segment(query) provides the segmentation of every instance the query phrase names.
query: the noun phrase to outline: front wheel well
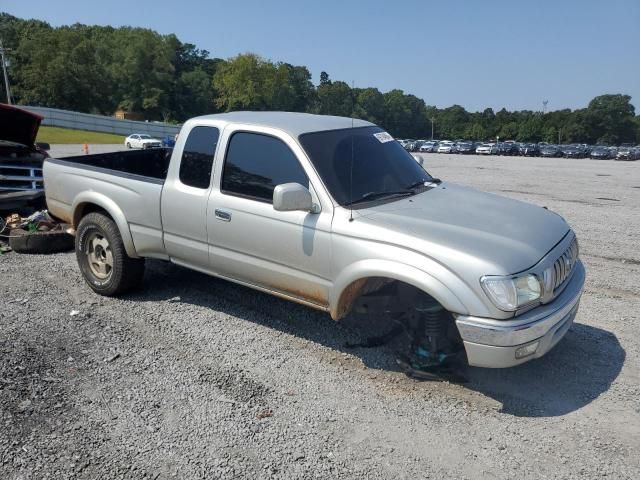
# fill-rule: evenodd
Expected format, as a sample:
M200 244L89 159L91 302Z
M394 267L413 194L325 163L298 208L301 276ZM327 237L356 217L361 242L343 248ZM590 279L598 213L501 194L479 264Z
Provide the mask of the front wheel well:
M395 290L400 301L405 302L409 302L418 297L425 298L440 304L435 298L428 293L408 283L393 278L383 277L367 277L356 280L347 286L341 293L335 313L334 319L338 320L348 315L356 304L362 297L370 295L385 289Z
M433 366L442 364L459 356L463 351L463 343L456 325L454 316L433 296L416 286L397 279L381 277L372 277L355 280L343 291L338 308L339 318L349 315L347 321L368 334L368 339L363 345L380 345L393 342L405 358L411 359L407 365ZM370 336L377 333L381 335Z

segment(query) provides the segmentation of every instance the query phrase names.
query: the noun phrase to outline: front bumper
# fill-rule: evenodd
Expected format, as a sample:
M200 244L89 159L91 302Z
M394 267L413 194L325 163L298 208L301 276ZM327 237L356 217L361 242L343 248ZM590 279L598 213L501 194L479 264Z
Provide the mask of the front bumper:
M502 368L514 366L542 356L554 347L568 331L576 315L585 280L585 270L582 262L578 261L570 281L561 294L552 302L546 305L542 305L511 320L499 320L467 316L456 316L456 323L464 344L469 364L473 366L492 368ZM532 353L519 359L516 353L520 355L527 346L531 346Z

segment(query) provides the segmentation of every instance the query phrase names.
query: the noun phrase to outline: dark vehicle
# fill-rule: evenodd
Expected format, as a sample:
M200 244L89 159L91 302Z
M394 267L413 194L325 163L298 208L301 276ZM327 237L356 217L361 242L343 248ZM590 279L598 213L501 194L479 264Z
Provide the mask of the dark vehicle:
M172 148L174 147L176 142L176 137L174 136L168 135L163 138L162 142L162 146L166 148Z
M464 154L470 154L475 153L475 148L476 148L473 142L470 142L464 141L462 142L458 142L456 148L457 146L457 153Z
M0 210L15 210L29 206L38 207L44 203L42 168L43 162L48 156L49 145L44 143L36 144L35 141L39 127L43 117L33 113L5 104L0 104Z
M617 150L616 160L631 161L640 159L640 150L637 149L630 146L622 146Z
M540 150L537 144L534 144L531 143L527 144L521 144L519 147L519 154L523 156L539 156L540 154Z
M584 158L585 155L583 146L578 145L566 145L561 148L563 156L567 158Z
M418 152L422 146L422 145L426 143L426 140L416 140L414 143L412 152Z
M512 142L503 142L498 145L498 155L507 155L511 156L514 155L518 155L519 151L518 150L518 145Z
M613 158L616 156L612 156L612 151L610 147L604 146L595 146L590 153L590 158L600 160L608 160Z
M549 158L554 157L562 157L562 152L558 145L554 145L547 144L540 147L540 156Z

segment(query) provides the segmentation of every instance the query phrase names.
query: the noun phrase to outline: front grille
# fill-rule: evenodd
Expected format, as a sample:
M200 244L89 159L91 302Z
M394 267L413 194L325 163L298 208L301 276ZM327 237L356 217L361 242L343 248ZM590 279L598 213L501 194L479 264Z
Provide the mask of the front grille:
M571 244L555 262L550 270L553 276L551 283L554 293L560 288L563 287L564 283L568 280L578 259L579 251L578 243L575 237Z
M0 191L43 191L43 184L42 167L10 165L0 165Z

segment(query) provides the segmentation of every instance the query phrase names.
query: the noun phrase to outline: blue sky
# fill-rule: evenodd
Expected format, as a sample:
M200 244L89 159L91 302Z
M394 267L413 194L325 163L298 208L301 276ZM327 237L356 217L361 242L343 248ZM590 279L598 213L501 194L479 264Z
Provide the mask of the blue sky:
M184 42L189 42L210 51L213 56L225 58L246 52L253 52L273 60L308 66L316 82L323 69L335 80L343 80L358 87L376 87L383 91L398 88L421 97L429 104L444 107L457 103L472 111L487 107L540 110L544 98L549 100L548 109L583 108L593 96L608 93L624 93L632 96L632 102L640 112L640 0L466 0L429 1L329 0L307 2L300 0L226 0L139 1L131 0L1 0L0 10L24 18L39 18L56 26L75 23L110 25L130 25L151 28L165 34L174 33Z

